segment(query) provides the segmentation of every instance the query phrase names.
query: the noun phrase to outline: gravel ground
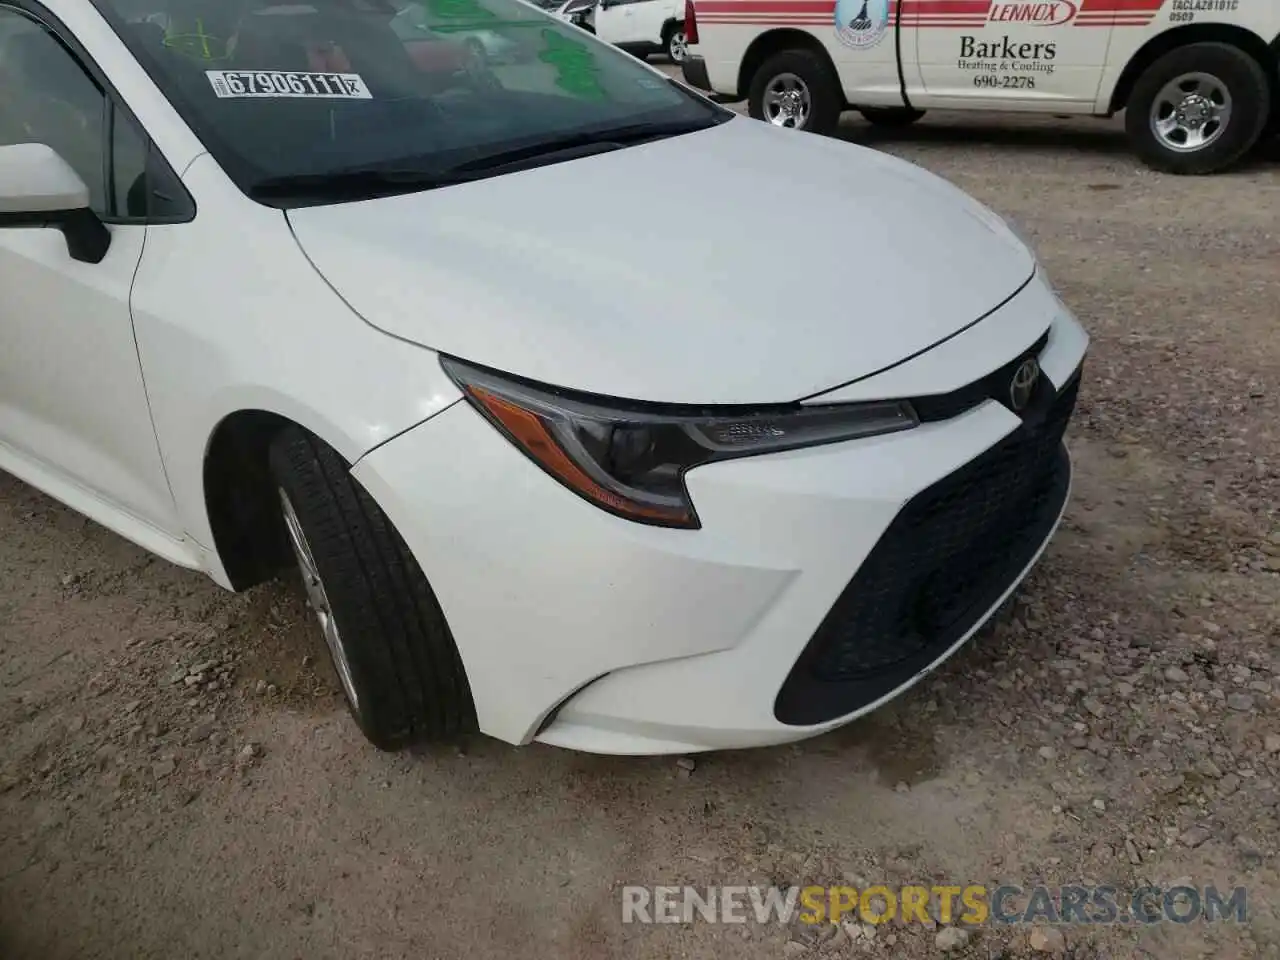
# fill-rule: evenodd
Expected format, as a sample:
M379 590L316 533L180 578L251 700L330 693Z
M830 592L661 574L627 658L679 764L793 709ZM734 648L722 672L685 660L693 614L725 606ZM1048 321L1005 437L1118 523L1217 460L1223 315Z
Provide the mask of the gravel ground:
M308 628L298 589L277 583L232 597L199 576L171 568L10 478L0 475L0 957L558 957L934 957L1217 958L1280 956L1275 900L1280 783L1280 323L1280 149L1235 175L1191 180L1153 175L1130 157L1116 122L937 117L890 137L850 120L843 134L925 165L1022 223L1052 275L1095 339L1071 439L1078 481L1064 527L1005 618L909 695L850 728L796 746L674 760L587 757L538 746L518 750L486 740L389 757L366 746L344 714L319 640ZM1249 888L1249 923L1064 928L1059 938L1018 928L847 927L820 942L814 930L771 925L623 926L620 884L1083 882L1168 885L1180 879ZM660 242L665 220L641 228Z

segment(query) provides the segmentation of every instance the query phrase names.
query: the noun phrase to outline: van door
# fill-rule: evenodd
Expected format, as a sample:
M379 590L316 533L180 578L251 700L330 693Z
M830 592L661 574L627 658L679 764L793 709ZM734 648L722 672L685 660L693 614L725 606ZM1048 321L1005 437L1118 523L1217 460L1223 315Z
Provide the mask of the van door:
M783 5L789 19L781 22L803 24L823 36L838 71L846 98L855 106L899 107L903 105L902 88L898 70L897 39L895 35L896 8L899 0L836 0L832 22L832 4L818 0L794 0Z
M1114 27L1127 23L1135 3L1152 5L1152 16L1162 0L902 0L903 26L914 30L918 74L924 92L910 97L915 107L968 106L975 108L1039 110L1049 108L1066 113L1091 113L1098 94Z

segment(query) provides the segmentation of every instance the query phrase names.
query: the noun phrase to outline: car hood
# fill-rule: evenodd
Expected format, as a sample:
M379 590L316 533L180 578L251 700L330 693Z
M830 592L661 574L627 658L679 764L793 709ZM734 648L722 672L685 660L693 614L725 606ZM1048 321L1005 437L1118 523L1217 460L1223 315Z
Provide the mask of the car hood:
M782 130L737 118L706 131L422 193L289 211L295 236L319 272L367 323L396 336L469 361L553 385L617 397L694 404L783 402L808 396L892 366L969 326L1014 294L1034 274L1034 257L998 217L939 178L903 161L837 141Z

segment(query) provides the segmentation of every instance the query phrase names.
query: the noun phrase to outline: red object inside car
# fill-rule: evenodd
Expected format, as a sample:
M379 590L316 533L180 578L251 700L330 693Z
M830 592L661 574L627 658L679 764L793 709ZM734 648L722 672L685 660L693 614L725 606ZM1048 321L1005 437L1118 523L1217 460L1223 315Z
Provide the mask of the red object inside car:
M426 73L455 73L465 68L467 53L462 44L446 40L425 39L406 41L404 45L406 51L417 68ZM339 46L312 47L306 52L310 70L321 72L354 72L349 59Z
M414 40L405 42L405 49L417 67L425 72L438 73L452 73L466 68L467 52L462 44L444 40Z

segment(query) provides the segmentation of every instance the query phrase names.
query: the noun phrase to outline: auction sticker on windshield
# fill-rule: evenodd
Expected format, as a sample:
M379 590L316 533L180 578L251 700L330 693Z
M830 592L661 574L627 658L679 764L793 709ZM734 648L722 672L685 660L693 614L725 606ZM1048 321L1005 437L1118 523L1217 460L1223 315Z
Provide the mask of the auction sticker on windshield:
M373 99L360 75L350 73L276 71L205 71L217 98L308 98Z

